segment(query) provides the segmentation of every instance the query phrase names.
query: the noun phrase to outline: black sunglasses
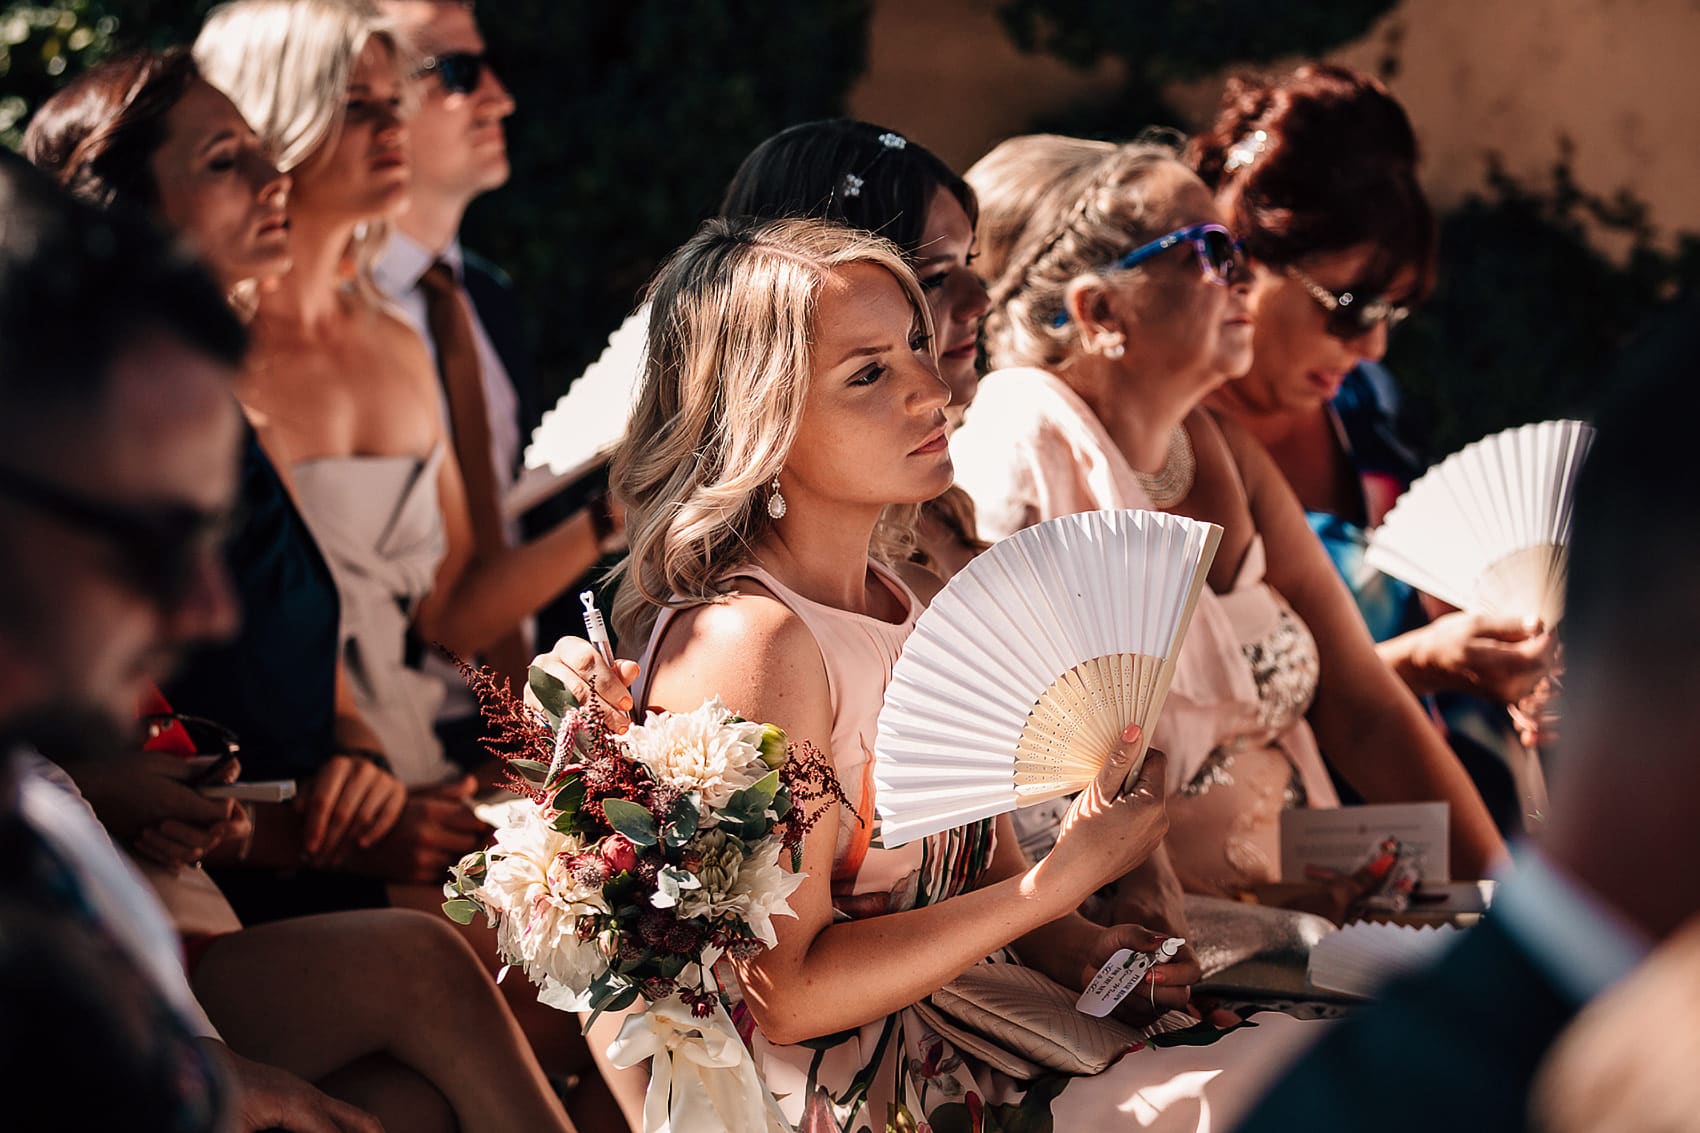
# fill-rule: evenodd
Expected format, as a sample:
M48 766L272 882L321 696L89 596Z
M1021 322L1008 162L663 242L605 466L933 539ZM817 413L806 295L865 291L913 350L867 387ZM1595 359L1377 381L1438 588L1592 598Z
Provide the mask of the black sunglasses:
M1298 282L1325 312L1325 330L1332 336L1349 341L1369 333L1377 324L1385 323L1389 331L1410 316L1410 307L1392 303L1382 298L1360 299L1351 291L1336 293L1326 288L1295 267L1287 266L1284 273Z
M426 57L416 72L416 77L434 73L448 94L469 94L477 89L486 70L491 68L487 55L481 53L454 52Z
M122 554L126 578L138 591L170 611L179 608L193 587L201 558L210 551L221 548L240 521L233 511L209 512L188 506L167 504L154 507L124 507L92 499L14 469L0 466L0 492L74 527L102 538Z

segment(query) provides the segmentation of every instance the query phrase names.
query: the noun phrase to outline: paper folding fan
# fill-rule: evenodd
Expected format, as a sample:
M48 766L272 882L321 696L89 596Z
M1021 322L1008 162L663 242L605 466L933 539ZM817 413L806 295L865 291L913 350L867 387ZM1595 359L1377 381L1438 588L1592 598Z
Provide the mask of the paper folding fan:
M574 381L552 410L546 411L523 454L526 468L545 468L568 481L580 477L608 458L623 436L636 403L645 364L649 307L645 305L629 316L613 334L601 355Z
M1550 628L1562 617L1575 480L1593 439L1594 428L1577 420L1555 420L1509 429L1473 443L1443 461L1410 485L1372 536L1365 562L1463 610L1538 619Z
M878 724L874 775L882 845L890 846L1080 790L1093 780L1129 722L1149 730L1161 710L1191 617L1222 533L1215 525L1155 512L1126 510L1075 514L1036 525L994 545L959 572L919 618L893 671Z

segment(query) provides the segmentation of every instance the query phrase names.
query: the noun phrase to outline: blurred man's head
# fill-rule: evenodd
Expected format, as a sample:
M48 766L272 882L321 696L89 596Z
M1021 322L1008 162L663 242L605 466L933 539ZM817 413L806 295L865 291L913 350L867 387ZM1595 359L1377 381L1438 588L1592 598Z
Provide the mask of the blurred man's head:
M1545 835L1556 857L1659 937L1700 910L1700 873L1691 860L1700 847L1700 607L1700 464L1696 464L1690 412L1700 361L1700 304L1692 300L1662 313L1653 332L1630 348L1603 388L1609 393L1597 420L1598 432L1578 482L1565 619L1561 627L1566 649L1563 737L1554 773L1551 815Z
M395 21L421 61L416 79L417 109L409 124L413 166L413 212L453 207L459 213L475 196L506 183L509 171L503 120L514 111L514 101L489 63L471 0L382 0L383 11Z
M98 212L71 200L28 165L7 155L0 163L0 533L0 721L51 706L94 711L117 723L133 715L137 694L192 644L230 634L238 616L222 560L221 539L235 494L240 420L229 386L245 351L246 335L211 278L140 220Z

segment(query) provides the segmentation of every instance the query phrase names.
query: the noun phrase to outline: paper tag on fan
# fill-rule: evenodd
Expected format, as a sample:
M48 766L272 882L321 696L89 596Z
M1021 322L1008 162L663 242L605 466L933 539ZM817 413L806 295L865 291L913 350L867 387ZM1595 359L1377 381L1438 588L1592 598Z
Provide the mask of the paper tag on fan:
M1128 996L1145 978L1151 967L1172 957L1184 942L1182 938L1172 938L1163 942L1162 950L1155 952L1136 952L1126 948L1117 950L1097 972L1077 1001L1077 1010L1094 1017L1105 1017Z

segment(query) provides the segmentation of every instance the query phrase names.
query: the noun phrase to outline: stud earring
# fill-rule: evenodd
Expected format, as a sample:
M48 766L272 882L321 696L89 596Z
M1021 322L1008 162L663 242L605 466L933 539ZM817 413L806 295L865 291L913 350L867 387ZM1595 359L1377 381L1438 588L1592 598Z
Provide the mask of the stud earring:
M766 506L767 512L771 519L778 520L786 514L787 504L781 492L779 478L776 473L770 484L770 493Z
M1103 353L1106 358L1110 360L1117 360L1121 358L1125 355L1125 343L1117 341L1105 347Z

